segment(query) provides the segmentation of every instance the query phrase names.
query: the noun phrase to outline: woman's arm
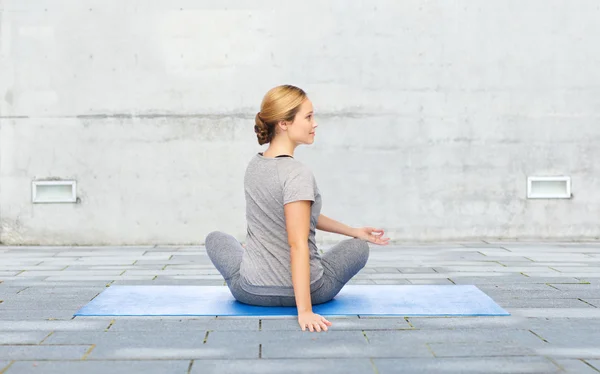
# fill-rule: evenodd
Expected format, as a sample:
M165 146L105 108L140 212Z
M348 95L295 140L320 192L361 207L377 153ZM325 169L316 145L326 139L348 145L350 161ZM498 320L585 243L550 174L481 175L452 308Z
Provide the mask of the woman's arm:
M356 229L348 226L342 223L321 214L320 213L318 220L316 228L323 231L344 235L352 237L357 237Z
M288 236L288 243L290 247L291 255L291 263L292 279L298 312L308 312L312 311L312 307L310 295L310 276L309 255L308 238L310 226L310 217L311 201L298 201L284 205L284 211L286 222L286 229Z
M302 200L290 203L284 205L284 211L286 223L286 229L288 236L288 243L290 247L292 280L298 313L298 321L303 331L308 327L311 332L314 330L318 331L327 330L327 326L331 326L331 323L321 316L313 313L312 308L310 285L310 261L308 239L310 227L311 201Z
M380 245L387 245L389 242L389 238L384 238L384 230L372 227L353 228L332 219L321 214L318 219L317 225L317 229L324 231L340 234L368 241L369 242Z

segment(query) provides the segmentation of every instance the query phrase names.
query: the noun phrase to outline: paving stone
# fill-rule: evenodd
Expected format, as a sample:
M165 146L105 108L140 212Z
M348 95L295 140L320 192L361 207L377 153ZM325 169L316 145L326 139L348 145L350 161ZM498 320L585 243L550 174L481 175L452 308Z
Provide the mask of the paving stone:
M547 324L549 325L532 328L531 330L536 334L547 341L553 346L570 347L568 346L579 347L584 347L589 348L596 347L600 348L600 334L586 326L581 325L580 327L567 330L555 328L552 324Z
M7 283L11 286L25 288L29 287L33 288L42 287L66 287L70 286L75 287L104 287L112 281L87 281L83 280L57 281L45 281L45 276L44 278L35 280L31 280L27 278L21 278L18 280Z
M44 270L42 271L25 271L19 274L19 277L37 277L41 276L50 277L62 276L77 277L104 276L104 277L109 276L111 277L120 275L124 271L118 270L91 270L79 271L75 270L51 271Z
M575 272L578 273L600 273L600 268L599 266L589 267L570 267L560 266L556 266L552 268L560 272L567 273Z
M484 292L489 296L495 299L527 298L536 299L549 299L553 298L558 299L573 299L589 297L594 297L599 294L595 291L582 291L570 290L568 291L554 290L550 288L546 291L512 290L493 290L488 288Z
M504 276L500 275L500 276L497 275L492 277L480 276L475 277L473 276L453 277L449 277L450 280L456 284L467 285L501 284L518 283L529 283L527 277L523 276L516 276L508 275Z
M385 280L375 280L374 282L375 284L384 285L407 285L412 284L409 280L403 279L387 279Z
M587 318L596 319L600 318L600 308L533 308L529 309L525 308L507 308L508 312L516 316L526 317L547 318Z
M4 332L0 333L0 345L33 344L37 344L45 338L51 331L29 331L27 332Z
M364 330L384 330L407 329L413 329L404 318L371 318L367 319L363 318L358 319L342 318L327 318L333 325L329 327L329 331L341 331ZM300 327L296 318L291 319L261 319L261 331L299 331Z
M86 331L90 330L95 331L103 331L108 326L108 322L105 320L101 321L97 320L70 320L66 321L42 320L35 320L27 321L23 320L19 321L11 320L4 320L0 319L0 332L13 331Z
M33 373L56 374L72 373L103 374L107 373L116 374L124 374L139 373L150 374L175 373L186 374L190 365L190 360L148 360L144 361L71 361L59 362L55 361L15 362L5 374L26 374Z
M514 266L503 267L499 263L497 267L486 267L485 270L490 272L507 273L518 273L539 272L550 273L555 271L549 267L537 266L520 267ZM433 268L439 273L464 272L464 273L475 272L479 272L482 270L479 268L468 267L460 266L448 266L444 267L439 267ZM559 273L557 270L556 272L558 275Z
M544 283L537 283L533 284L527 283L511 283L509 284L493 284L477 285L477 288L485 292L488 291L503 291L510 292L525 291L529 292L534 291L547 291L553 293L557 289L553 287Z
M0 285L0 299L2 299L6 297L11 297L18 294L22 292L27 287L18 286L20 287L12 287L4 286Z
M388 357L431 357L431 353L424 344L416 345L400 341L393 345L370 344L361 331L349 331L305 332L299 331L287 331L284 335L276 331L265 331L252 333L246 332L211 332L208 338L207 346L214 349L219 350L223 347L244 347L253 346L258 348L260 346L262 358L345 358Z
M0 278L7 277L11 277L15 276L21 272L19 271L0 271Z
M57 252L54 257L112 257L116 258L125 256L123 251L115 251L111 249L102 250L94 249L84 250L71 251ZM126 249L126 257L134 257L143 256L145 251L135 251L130 248ZM168 259L168 256L161 256L160 260L162 258Z
M531 321L522 317L507 316L489 317L409 317L408 321L410 325L417 329L431 329L435 330L444 329L468 329L519 328L526 329L531 325Z
M65 274L60 276L49 276L46 280L51 282L54 281L106 281L104 282L115 280L147 280L149 281L153 279L153 276L131 275L107 275L85 276L73 276Z
M76 311L76 309L62 310L49 310L27 309L26 310L20 309L4 309L0 308L0 320L31 320L54 319L59 319L64 320L71 319Z
M222 331L258 331L259 325L259 317L241 318L226 318L219 317L217 318L208 320L207 325L207 330Z
M591 367L582 360L576 359L554 359L554 361L559 367L563 368L565 373L580 374L598 374L598 371Z
M449 279L445 278L440 278L438 279L410 279L407 281L411 284L416 285L451 285L456 284Z
M592 272L585 272L574 271L566 273L567 272L559 273L546 273L538 272L540 273L532 272L524 272L524 274L529 277L548 277L571 278L600 278L600 273Z
M357 359L345 358L343 359L284 359L270 360L266 359L248 360L199 360L195 361L189 374L219 374L223 373L234 374L250 374L279 373L294 374L317 373L340 374L355 374L373 373L373 366L369 359Z
M347 284L365 285L370 284L374 284L376 283L372 280L366 279L351 279Z
M496 357L474 358L461 357L459 358L446 358L424 359L417 358L403 359L374 359L373 361L377 368L377 373L382 374L395 374L400 372L404 373L419 374L430 374L439 373L450 374L483 373L489 374L502 373L514 373L522 374L529 373L542 374L562 373L561 369L544 357Z
M73 296L69 297L47 296L40 296L37 301L36 299L31 297L19 297L20 294L9 299L0 304L0 312L5 311L24 310L34 305L42 310L52 309L59 310L71 310L75 311L87 304L93 296L89 297Z
M90 345L58 345L54 346L50 345L0 345L0 357L11 360L77 360L82 358L91 347Z
M430 267L399 267L401 268L397 268L397 271L404 274L420 274L433 273L437 273L437 272L434 268Z
M454 344L461 343L476 345L487 342L506 343L525 345L535 347L544 346L546 343L541 339L533 334L528 330L516 328L480 328L478 329L446 329L434 331L433 329L421 330L371 331L366 333L371 344L393 345L399 342L426 343L442 343L446 344L450 343Z
M432 350L436 357L474 357L483 356L487 357L500 356L514 356L535 355L536 352L532 349L523 345L517 345L513 343L493 342L478 342L477 344L469 343L459 343L453 342L451 343L428 343L428 345Z
M600 283L596 284L575 283L574 285L573 283L565 284L551 283L551 287L552 286L561 290L570 291L568 290L585 291L593 291L598 292L599 296L600 294Z
M41 297L39 296L54 297L62 297L69 296L73 298L78 297L86 297L90 296L92 297L105 290L105 286L82 287L64 286L50 286L48 287L32 287L23 289L19 294L20 296Z
M240 339L234 338L227 342L216 347L204 343L206 336L206 331L164 331L158 334L152 331L111 331L110 329L106 332L97 332L93 331L77 332L70 331L56 332L47 339L43 344L95 344L96 348L90 353L88 360L107 359L136 359L140 360L155 359L188 359L211 358L258 358L258 345L248 345L240 344ZM236 337L242 332L231 332Z
M517 298L500 300L496 298L495 300L502 308L594 308L594 306L577 299L525 299Z
M536 354L539 355L556 358L564 358L579 359L583 358L588 359L600 359L600 347L597 346L591 347L586 346L582 344L581 346L561 347L560 346L548 345L545 347L533 348Z
M195 331L201 334L206 332L209 321L214 320L214 317L201 317L193 319L145 319L141 320L137 319L123 319L119 317L113 317L114 321L110 328L110 332L116 332L143 331L160 333L166 331Z

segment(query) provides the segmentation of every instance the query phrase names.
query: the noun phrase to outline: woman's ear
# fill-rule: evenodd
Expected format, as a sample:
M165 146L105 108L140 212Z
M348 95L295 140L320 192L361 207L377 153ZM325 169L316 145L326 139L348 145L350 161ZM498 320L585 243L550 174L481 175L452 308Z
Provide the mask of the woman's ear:
M287 131L288 122L286 121L280 121L278 124L278 125L281 129L283 131Z

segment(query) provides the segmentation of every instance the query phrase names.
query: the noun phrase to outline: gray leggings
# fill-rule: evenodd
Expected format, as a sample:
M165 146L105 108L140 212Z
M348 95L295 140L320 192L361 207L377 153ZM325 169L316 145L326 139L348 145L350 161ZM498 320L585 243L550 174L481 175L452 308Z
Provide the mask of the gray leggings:
M224 278L234 298L242 303L261 306L296 306L295 296L266 296L249 293L240 287L240 275L239 271L244 248L232 235L216 231L209 234L205 242L207 253L214 265ZM323 277L323 285L310 294L313 305L320 304L332 300L340 291L345 284L365 266L369 256L369 247L367 242L359 239L349 239L336 244L321 257L324 272Z

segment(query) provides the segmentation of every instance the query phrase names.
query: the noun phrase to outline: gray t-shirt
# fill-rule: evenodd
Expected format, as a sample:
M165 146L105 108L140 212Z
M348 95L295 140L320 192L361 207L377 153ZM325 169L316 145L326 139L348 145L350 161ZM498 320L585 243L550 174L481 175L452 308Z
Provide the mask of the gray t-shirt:
M240 267L241 285L245 291L259 295L294 296L291 273L291 259L284 213L284 204L301 200L312 200L311 208L310 229L308 241L310 259L311 291L317 289L322 283L323 270L320 256L315 240L315 231L322 204L321 197L313 174L304 164L290 157L267 158L257 153L250 161L245 174L244 183L246 206L247 234L247 244Z

